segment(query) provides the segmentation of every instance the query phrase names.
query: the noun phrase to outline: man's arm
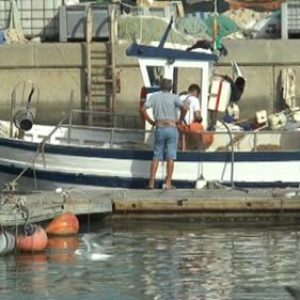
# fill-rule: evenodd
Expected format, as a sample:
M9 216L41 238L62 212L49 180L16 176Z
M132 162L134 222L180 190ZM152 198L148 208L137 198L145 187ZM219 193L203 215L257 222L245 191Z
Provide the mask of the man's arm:
M178 121L177 119L177 123L180 123L184 121L185 120L185 116L187 112L188 108L188 107L185 103L185 102L180 100L179 97L177 97L176 102L176 108L177 106L180 110L180 116Z
M194 121L197 122L201 123L202 121L201 111L199 110L195 111L194 112Z
M140 108L139 112L140 110L140 114L143 119L148 122L153 126L155 126L155 121L150 118L147 112L147 110L148 108L144 105Z
M194 112L193 121L193 122L197 122L201 123L202 121L201 111L200 102L199 98L198 98L194 96L192 96L191 99L191 106Z
M180 109L180 116L178 121L176 122L180 123L185 121L185 116L187 112L187 108L185 106L181 106Z

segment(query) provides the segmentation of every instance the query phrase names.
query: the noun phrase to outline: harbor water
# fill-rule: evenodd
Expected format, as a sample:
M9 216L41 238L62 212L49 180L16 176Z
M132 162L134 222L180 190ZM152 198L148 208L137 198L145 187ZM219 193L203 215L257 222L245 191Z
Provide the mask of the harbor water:
M0 258L0 298L5 300L48 299L72 300L79 299L119 299L123 300L144 299L182 299L187 300L209 299L213 300L222 299L268 299L272 300L299 299L300 291L300 240L300 226L263 226L235 225L226 226L204 225L196 222L170 221L126 221L107 224L99 222L81 228L80 234L75 237L51 238L47 249L44 253L28 254L14 254Z

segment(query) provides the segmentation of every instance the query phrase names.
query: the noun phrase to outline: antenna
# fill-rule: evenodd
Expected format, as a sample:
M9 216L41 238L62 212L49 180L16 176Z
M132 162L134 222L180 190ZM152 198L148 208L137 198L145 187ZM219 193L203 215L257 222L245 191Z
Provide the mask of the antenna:
M168 28L167 26L165 33L164 31L164 35L163 35L158 47L159 48L163 48L166 41L168 37L169 33L171 29L171 27L173 23L173 16L172 16L168 25Z
M217 0L214 0L214 7L213 24L213 47L215 51L217 48L217 41L219 28L218 27L218 22L217 18L218 14L217 7Z

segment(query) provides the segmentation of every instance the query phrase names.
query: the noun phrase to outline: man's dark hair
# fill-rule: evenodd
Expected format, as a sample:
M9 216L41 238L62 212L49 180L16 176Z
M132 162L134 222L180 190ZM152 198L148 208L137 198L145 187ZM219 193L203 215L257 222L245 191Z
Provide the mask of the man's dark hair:
M191 84L188 89L189 92L192 92L197 91L198 94L200 94L201 90L200 86L196 84Z
M170 92L172 89L172 80L164 78L163 78L160 83L160 87L162 91L166 92Z

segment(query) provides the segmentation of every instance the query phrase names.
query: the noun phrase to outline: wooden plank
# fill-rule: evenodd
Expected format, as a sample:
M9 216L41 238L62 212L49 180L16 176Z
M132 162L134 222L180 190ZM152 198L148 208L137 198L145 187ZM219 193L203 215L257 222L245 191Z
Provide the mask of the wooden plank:
M113 199L114 210L117 212L124 211L135 211L133 212L152 211L180 211L184 212L189 211L241 211L275 211L296 210L300 210L300 199L296 199L290 200L278 198L274 199L253 199L249 198L239 199L230 199L226 198L220 199L174 199L176 200L168 199L146 199L139 198L135 199Z

